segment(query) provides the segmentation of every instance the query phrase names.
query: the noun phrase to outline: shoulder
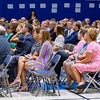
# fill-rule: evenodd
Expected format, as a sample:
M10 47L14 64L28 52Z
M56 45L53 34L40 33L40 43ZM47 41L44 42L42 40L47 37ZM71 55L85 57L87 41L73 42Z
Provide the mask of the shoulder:
M64 39L64 36L62 35L58 35L56 38L56 40L60 39Z
M77 45L81 44L85 44L87 42L84 40L80 40Z
M100 49L100 45L96 42L93 42L89 43L89 44L87 48L90 49Z
M50 45L51 44L48 40L44 42L43 45Z
M30 33L25 36L27 38L33 38L32 34Z
M43 45L39 42L38 44L37 42L37 46L40 46Z
M99 45L98 44L97 42L91 42L90 41L89 46L93 46L92 47Z
M56 36L58 37L65 38L63 37L65 36L61 35Z

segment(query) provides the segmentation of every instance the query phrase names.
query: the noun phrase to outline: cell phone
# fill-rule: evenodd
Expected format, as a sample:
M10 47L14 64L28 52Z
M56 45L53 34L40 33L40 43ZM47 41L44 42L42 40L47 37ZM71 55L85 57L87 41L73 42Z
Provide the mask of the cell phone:
M25 57L29 59L31 57L28 55L24 55Z

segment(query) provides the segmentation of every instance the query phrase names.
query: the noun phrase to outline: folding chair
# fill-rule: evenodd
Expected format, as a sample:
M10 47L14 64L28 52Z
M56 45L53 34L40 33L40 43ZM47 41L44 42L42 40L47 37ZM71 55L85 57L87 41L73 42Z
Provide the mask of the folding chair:
M75 45L73 44L67 43L65 44L64 45L64 49L66 49L70 51L71 52L72 52Z
M88 89L90 86L92 84L96 90L97 89L100 92L100 83L95 80L95 78L98 73L100 73L100 70L95 72L86 72L84 74L87 79L87 82L89 82L89 84L86 86L86 88L84 89L83 93L85 93ZM90 75L90 73L92 73L93 74L93 76ZM99 68L100 69L100 68Z
M36 89L37 91L36 95L34 96L37 96L42 88L40 82L41 84L41 80L43 80L44 86L48 87L48 85L47 85L49 82L49 80L52 85L53 89L53 93L55 93L54 86L55 84L57 87L59 97L60 95L58 83L57 76L54 70L54 69L58 63L60 59L61 56L57 54L58 55L54 55L53 59L52 57L51 59L48 63L45 70L39 70L35 71L29 70L30 74L31 72L33 77L36 76L35 79L37 81L35 81L33 86L30 92L30 93L34 93L34 89ZM37 87L37 89L35 88Z
M9 92L11 98L12 96L11 91L9 85L8 77L9 77L7 73L8 69L7 71L7 68L9 65L13 57L14 56L10 56L10 57L7 64L5 66L5 62L2 62L4 63L0 65L0 86L1 84L0 93L3 94L5 96L9 96L7 95Z

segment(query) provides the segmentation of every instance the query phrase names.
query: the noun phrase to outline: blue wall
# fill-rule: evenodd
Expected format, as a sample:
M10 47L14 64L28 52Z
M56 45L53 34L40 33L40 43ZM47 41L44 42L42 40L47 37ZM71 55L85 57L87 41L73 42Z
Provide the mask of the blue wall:
M73 18L77 20L82 20L87 17L89 17L92 21L96 19L100 19L100 1L98 0L0 0L0 17L4 17L8 19L9 21L12 18L16 18L18 19L22 17L23 16L28 17L31 11L31 9L35 9L35 10L37 13L38 17L40 20L40 21L45 19L49 19L54 17L55 18L58 20L60 20L65 17L69 18ZM25 7L21 9L20 7L19 9L19 4L24 4ZM42 3L44 8L42 8L40 6ZM32 4L31 7L33 8L30 8L30 4ZM54 11L56 12L52 12L52 10ZM35 8L34 6L35 4ZM21 6L22 8L22 5Z

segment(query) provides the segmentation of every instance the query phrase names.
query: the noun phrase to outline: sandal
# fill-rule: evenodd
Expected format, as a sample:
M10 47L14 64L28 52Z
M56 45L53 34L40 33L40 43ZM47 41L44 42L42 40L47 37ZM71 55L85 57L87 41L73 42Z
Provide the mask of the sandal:
M81 82L83 83L79 84L77 88L80 89L86 88L88 84L88 82Z
M19 90L18 88L18 92L24 92L28 91L28 87L26 83L22 83L22 86Z
M18 86L19 85L20 87L21 81L19 78L17 78L9 85L12 86Z

